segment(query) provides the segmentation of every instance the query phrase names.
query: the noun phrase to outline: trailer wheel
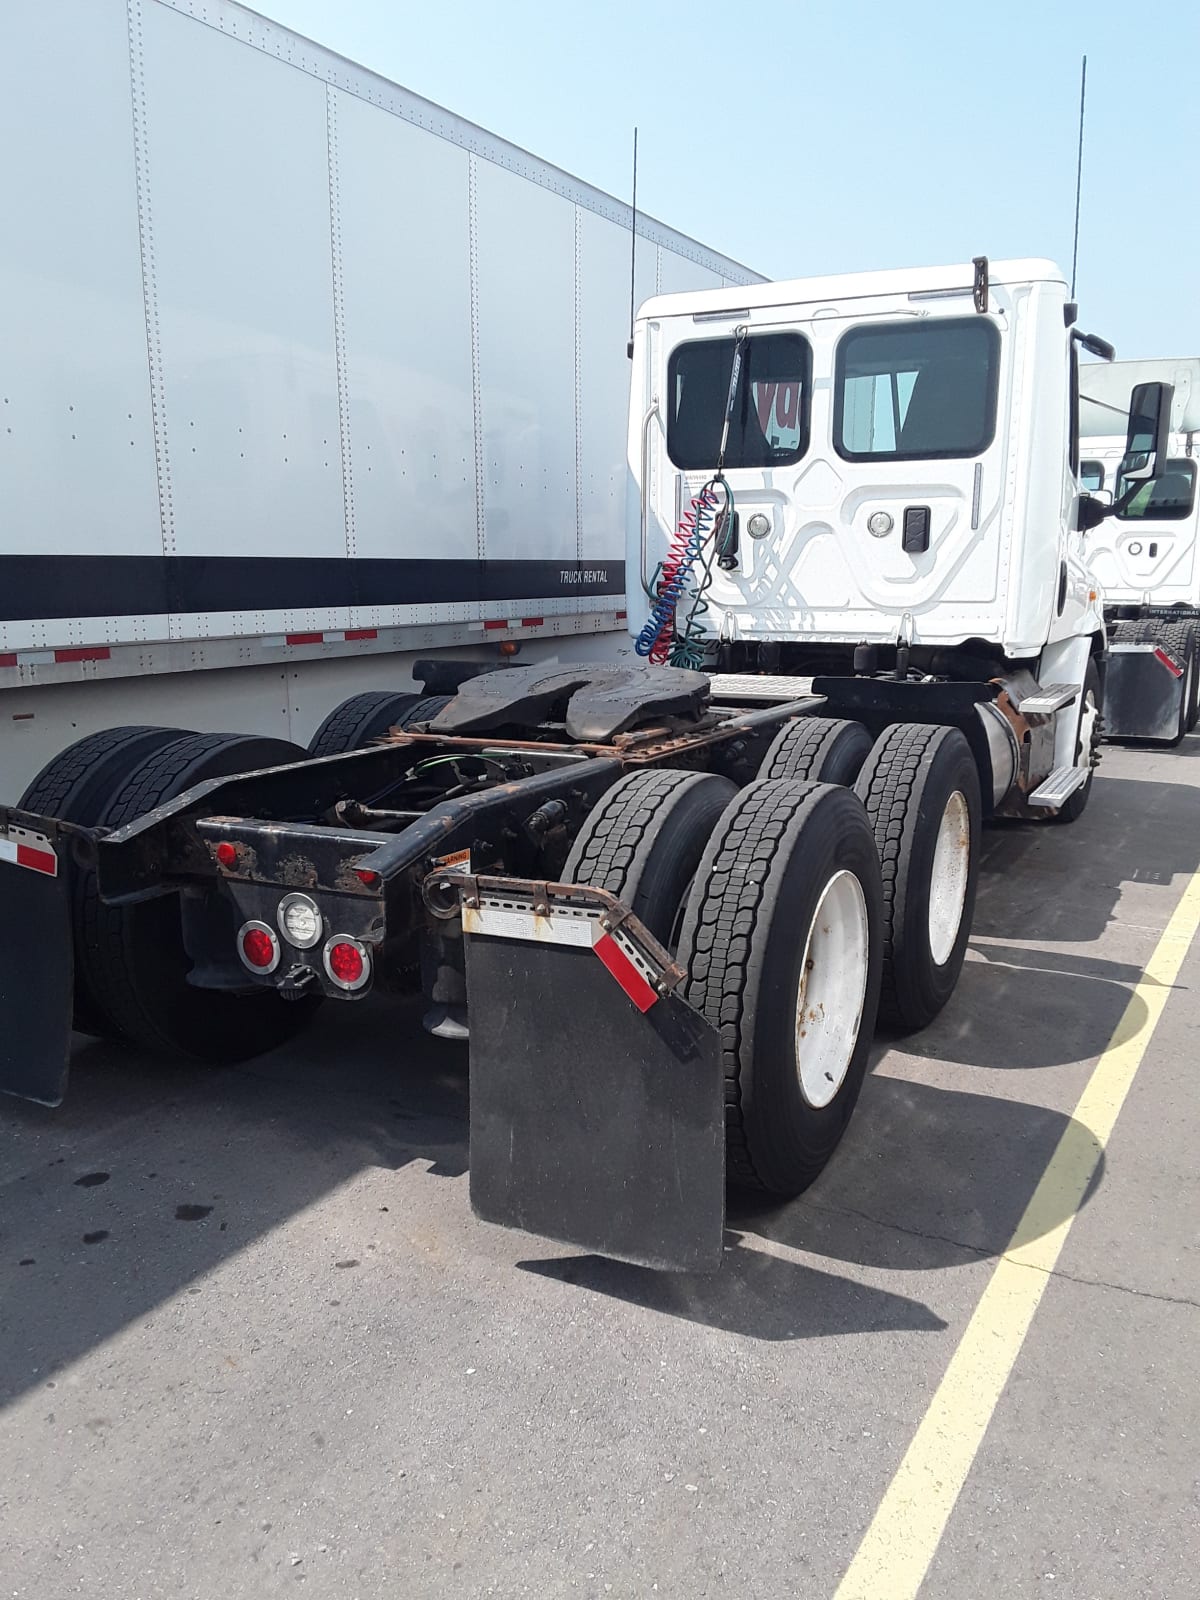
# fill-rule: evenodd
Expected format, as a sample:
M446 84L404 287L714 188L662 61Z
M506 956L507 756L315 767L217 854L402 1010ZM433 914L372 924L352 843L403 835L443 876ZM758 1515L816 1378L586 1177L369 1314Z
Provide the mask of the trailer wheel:
M416 699L403 715L400 726L406 729L412 728L419 724L430 721L439 714L442 709L450 703L454 696L442 694L426 696Z
M814 717L804 717L786 724L778 733L764 756L758 775L761 779L791 779L797 781L819 781L849 786L854 783L872 746L871 736L862 724L852 721Z
M348 698L332 710L314 734L308 746L309 755L315 757L329 756L363 748L401 722L407 712L422 698L415 693L397 693L389 691L368 691Z
M1102 707L1102 691L1098 669L1095 660L1091 658L1086 669L1082 688L1083 702L1079 735L1076 742L1076 765L1083 759L1085 744L1090 754L1090 773L1084 784L1072 794L1056 813L1053 819L1058 824L1071 824L1083 814L1090 798L1095 770L1101 758L1101 746L1104 735L1104 725Z
M168 895L132 905L108 906L99 897L94 873L81 874L81 920L77 924L77 959L112 1028L123 1037L146 1048L215 1063L242 1060L272 1049L294 1035L310 1018L317 1002L310 998L289 1002L270 989L249 994L194 988L186 982L191 963L184 949L178 895ZM179 736L150 754L117 783L98 821L111 829L131 821L203 780L304 759L303 749L283 740L228 734ZM230 943L236 932L230 917Z
M633 773L618 781L591 811L572 846L564 868L563 881L597 886L621 898L660 942L669 949L677 942L679 914L716 821L737 791L731 780L716 774L657 769Z
M964 735L957 729L919 724L899 724L885 730L874 746L855 787L871 821L882 868L884 905L883 983L879 1013L886 1022L910 1031L924 1027L940 1012L953 992L963 963L973 915L980 848L981 802L977 767Z
M156 749L182 736L185 730L148 726L119 726L81 738L54 758L35 776L17 804L21 808L85 826L96 824L115 784ZM102 1008L93 995L82 962L75 963L72 1025L77 1031L101 1037L113 1032ZM65 866L77 926L80 915L82 881L87 875L68 857Z
M790 1198L814 1181L836 1148L852 1113L865 1073L880 989L882 892L878 856L862 802L845 787L758 779L739 792L725 808L703 854L684 913L678 956L687 973L683 994L720 1032L725 1077L727 1172L730 1183Z

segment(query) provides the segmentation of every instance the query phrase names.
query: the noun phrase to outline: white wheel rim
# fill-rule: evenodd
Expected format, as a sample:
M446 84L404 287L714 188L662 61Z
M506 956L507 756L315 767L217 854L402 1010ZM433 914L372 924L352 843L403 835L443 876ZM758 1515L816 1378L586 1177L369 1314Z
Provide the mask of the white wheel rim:
M956 789L948 799L939 826L932 867L929 900L929 944L935 966L943 966L951 956L960 928L969 874L971 841L969 809L964 795Z
M869 962L869 930L866 902L860 882L850 871L840 870L831 877L819 899L807 935L797 1001L795 1032L796 1061L801 1091L806 1102L817 1110L828 1105L836 1096L846 1076L860 1033Z
M1086 694L1080 721L1079 746L1080 752L1077 764L1091 768L1094 764L1094 741L1098 712L1094 693L1089 690Z

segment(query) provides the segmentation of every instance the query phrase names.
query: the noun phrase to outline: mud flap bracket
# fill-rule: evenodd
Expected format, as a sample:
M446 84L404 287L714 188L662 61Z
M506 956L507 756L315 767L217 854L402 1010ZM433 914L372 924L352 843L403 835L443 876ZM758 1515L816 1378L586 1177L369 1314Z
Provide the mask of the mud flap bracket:
M725 1196L724 1087L717 1032L674 990L684 974L630 912L611 895L591 887L494 878L459 878L470 1020L470 1179L472 1207L481 1218L640 1265L679 1271L716 1271L722 1258Z

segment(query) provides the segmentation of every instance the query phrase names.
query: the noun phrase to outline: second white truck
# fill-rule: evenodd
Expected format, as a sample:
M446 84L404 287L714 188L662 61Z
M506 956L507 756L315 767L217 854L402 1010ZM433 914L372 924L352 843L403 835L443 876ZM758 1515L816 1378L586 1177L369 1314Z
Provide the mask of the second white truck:
M1200 498L1197 493L1200 446L1200 358L1123 361L1083 369L1081 387L1082 478L1092 494L1102 498L1113 513L1089 534L1089 558L1102 585L1110 634L1110 654L1105 717L1107 736L1176 744L1196 725L1200 709ZM1170 440L1165 468L1152 480L1122 478L1131 387L1152 381L1172 386Z

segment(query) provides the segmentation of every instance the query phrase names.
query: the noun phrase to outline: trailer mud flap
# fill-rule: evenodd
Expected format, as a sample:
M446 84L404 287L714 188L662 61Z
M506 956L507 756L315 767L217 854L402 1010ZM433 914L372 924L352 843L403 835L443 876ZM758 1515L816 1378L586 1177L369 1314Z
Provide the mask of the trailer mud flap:
M605 892L583 887L478 879L462 888L470 1020L470 1179L472 1207L481 1218L640 1265L679 1271L717 1271L722 1259L725 1193L724 1087L717 1032L672 990L682 974L630 913Z
M66 841L12 820L0 819L0 1044L0 1091L50 1105L60 1104L66 1091L72 1015L73 956L69 909L69 881L66 869Z
M1179 737L1181 725L1181 702L1186 689L1186 676L1183 666L1165 649L1152 644L1118 643L1110 646L1105 684L1104 711L1107 737L1171 742Z

